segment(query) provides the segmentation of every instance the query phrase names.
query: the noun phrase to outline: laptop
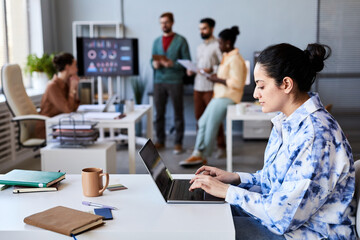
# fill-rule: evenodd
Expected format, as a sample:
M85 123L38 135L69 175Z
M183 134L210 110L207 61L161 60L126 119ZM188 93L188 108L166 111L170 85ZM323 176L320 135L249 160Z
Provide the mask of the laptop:
M195 189L192 193L189 190L191 184L189 183L190 179L173 179L170 172L160 157L158 152L151 140L149 139L139 152L139 154L160 192L164 199L168 203L203 203L201 204L210 203L225 203L225 199L221 198L218 198L207 193L201 189Z
M99 105L91 104L84 104L79 106L77 110L79 112L107 112L109 111L109 107L116 101L117 97L117 95L115 94L113 95L112 95L110 99L109 99L105 105L103 104Z

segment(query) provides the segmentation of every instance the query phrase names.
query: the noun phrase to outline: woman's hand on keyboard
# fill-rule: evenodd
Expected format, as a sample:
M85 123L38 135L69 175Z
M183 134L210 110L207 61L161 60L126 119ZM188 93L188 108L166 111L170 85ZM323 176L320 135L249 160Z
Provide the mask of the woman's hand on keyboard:
M228 191L229 185L225 183L224 183L212 176L203 174L199 174L190 180L191 185L189 191L193 191L198 188L200 188L212 195L217 197L224 198L226 197L227 189Z
M209 175L224 183L235 185L239 185L241 183L239 175L236 173L231 173L215 167L206 166L202 166L196 171L195 175Z

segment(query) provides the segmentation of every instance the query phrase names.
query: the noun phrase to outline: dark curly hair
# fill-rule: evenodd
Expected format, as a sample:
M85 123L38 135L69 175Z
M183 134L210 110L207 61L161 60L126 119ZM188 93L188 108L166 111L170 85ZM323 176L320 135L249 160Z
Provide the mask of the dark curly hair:
M228 40L230 41L233 46L236 40L236 36L240 34L240 30L239 30L238 26L234 26L229 29L225 29L219 33L219 38L226 41Z
M73 63L74 57L72 54L68 53L61 53L57 55L53 58L53 64L57 71L58 72L60 72L64 70L66 65L71 65Z
M216 23L214 19L210 18L204 18L200 20L200 23L204 23L208 24L210 28L214 28Z

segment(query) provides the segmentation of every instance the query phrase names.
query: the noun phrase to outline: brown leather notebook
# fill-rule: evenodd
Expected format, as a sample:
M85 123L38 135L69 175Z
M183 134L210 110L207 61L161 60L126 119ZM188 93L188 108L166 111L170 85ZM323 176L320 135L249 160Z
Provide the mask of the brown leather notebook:
M24 219L24 223L31 225L52 231L66 235L70 236L78 234L85 231L89 229L100 225L104 223L101 216L96 215L61 206L58 206L29 216Z

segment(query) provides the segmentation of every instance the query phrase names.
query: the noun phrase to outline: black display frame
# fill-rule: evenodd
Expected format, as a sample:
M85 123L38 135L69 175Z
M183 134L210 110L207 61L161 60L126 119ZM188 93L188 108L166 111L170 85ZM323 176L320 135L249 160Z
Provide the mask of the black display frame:
M76 38L77 53L78 71L79 76L93 77L102 76L134 76L139 74L139 68L138 45L138 39L134 38L124 38L102 37L97 38L81 37ZM116 55L115 59L109 59L110 62L106 62L105 63L106 59L99 59L97 58L90 60L84 55L87 54L89 49L95 51L96 58L99 51L114 51L115 47L95 47L91 48L86 45L90 42L99 42L103 43L108 44L108 42L113 43L117 43L119 48L118 51L118 55ZM95 69L97 70L93 72L87 71L90 65L93 60ZM106 63L113 64L117 66L106 66ZM104 64L104 66L96 66L99 64ZM114 68L117 68L115 72ZM101 71L97 71L99 68ZM107 70L109 69L113 71Z

